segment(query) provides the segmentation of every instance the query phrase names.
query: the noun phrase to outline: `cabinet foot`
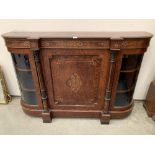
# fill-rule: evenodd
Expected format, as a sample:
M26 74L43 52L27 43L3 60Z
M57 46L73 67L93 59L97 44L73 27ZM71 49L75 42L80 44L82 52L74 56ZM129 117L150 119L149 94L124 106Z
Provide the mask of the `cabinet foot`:
M153 115L152 118L153 121L155 121L155 115Z
M100 120L101 124L109 124L110 122L110 114L103 114L105 113L101 114Z
M43 123L51 123L52 122L52 118L50 112L42 112L42 115Z

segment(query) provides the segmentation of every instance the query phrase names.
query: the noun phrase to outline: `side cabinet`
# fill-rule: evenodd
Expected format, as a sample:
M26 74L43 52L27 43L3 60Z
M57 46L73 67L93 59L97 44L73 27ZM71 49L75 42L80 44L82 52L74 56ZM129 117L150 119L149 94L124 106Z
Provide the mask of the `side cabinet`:
M22 38L23 33L11 33L4 35L5 41L9 52L11 53L20 87L22 96L21 97L21 104L24 112L30 115L42 117L44 122L51 122L52 118L57 117L80 117L99 118L102 123L109 123L110 119L115 118L123 118L127 116L131 113L133 106L133 94L142 60L144 54L149 44L150 39L152 35L148 33L141 33L136 36L132 33L128 36L118 33L108 35L109 33L94 37L84 37L84 33L80 39L80 37L75 39L70 37L60 37L60 33L57 38L51 34L47 37L42 34L32 33L25 33Z

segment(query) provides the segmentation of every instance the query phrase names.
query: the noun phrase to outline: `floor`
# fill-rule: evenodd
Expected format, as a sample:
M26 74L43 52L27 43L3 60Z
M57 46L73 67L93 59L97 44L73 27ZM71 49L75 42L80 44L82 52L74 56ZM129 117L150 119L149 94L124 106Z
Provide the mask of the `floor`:
M20 98L18 97L14 97L12 101L12 102L7 105L0 105L0 134L15 135L19 135L24 134L28 135L33 134L37 135L44 134L60 135L69 134L76 134L93 135L110 134L114 135L115 134L128 134L126 135L136 134L140 135L149 134L154 135L155 133L155 123L152 119L148 117L142 105L142 102L135 102L135 106L133 111L131 115L124 119L118 120L111 120L109 125L101 125L99 120L97 119L84 119L86 118L80 119L70 119L68 118L64 119L56 118L58 119L53 119L52 123L42 123L42 119L34 117L31 117L23 113L22 109L20 105Z

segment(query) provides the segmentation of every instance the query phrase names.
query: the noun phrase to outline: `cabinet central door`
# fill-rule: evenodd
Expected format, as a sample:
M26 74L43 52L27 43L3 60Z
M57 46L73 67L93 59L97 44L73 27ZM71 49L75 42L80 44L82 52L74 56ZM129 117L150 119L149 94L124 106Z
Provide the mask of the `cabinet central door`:
M109 54L108 50L86 50L54 49L46 49L41 51L42 66L44 74L44 78L48 97L49 106L53 109L64 109L87 110L98 110L103 108L104 104L104 98L107 81L108 77L109 59Z

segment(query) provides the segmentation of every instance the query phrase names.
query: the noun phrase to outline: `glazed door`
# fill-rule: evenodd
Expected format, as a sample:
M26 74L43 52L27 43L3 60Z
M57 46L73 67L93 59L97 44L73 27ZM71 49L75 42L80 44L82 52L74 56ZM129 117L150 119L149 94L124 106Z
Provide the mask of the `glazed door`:
M108 50L79 50L73 49L75 50L69 49L45 49L41 51L42 66L44 74L44 78L46 86L49 104L51 109L64 109L87 110L98 110L103 108L104 104L104 98L107 81L108 77L109 59L110 55Z
M126 50L124 54L123 50L121 56L121 64L120 68L117 69L120 69L119 74L117 81L118 82L115 96L114 107L116 108L127 107L131 105L132 100L135 87L137 79L138 74L140 67L142 61L143 55L142 53L138 54L134 53L127 53L127 51Z

